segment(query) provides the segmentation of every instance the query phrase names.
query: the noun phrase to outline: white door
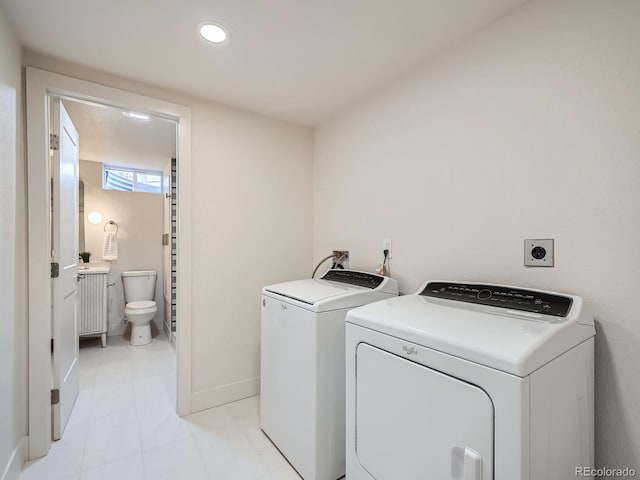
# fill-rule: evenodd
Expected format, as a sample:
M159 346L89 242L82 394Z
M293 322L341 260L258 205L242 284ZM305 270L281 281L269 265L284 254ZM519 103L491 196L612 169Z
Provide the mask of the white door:
M431 480L493 480L493 446L494 414L493 405L488 395L480 388L361 342L357 349L356 368L356 453L361 466L376 480L416 479Z
M58 145L53 151L52 173L53 177L52 186L53 215L52 222L52 262L59 264L59 276L52 279L52 287L53 383L52 407L53 438L57 440L61 437L69 418L79 391L78 357L77 308L77 282L82 280L78 275L78 239L79 143L78 134L60 99L51 99L51 114L52 132L57 135Z

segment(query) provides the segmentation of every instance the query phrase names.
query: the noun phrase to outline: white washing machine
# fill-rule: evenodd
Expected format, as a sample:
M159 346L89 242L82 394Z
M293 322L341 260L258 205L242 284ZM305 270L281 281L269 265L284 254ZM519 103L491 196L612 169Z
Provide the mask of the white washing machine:
M448 479L481 480L567 480L576 476L576 467L594 466L594 327L592 315L580 297L512 287L469 283L429 282L415 294L390 299L351 310L347 316L346 336L347 400L347 480Z
M262 294L261 392L261 428L305 480L334 480L345 475L345 369L345 317L348 309L398 295L397 281L386 277L359 271L334 269L329 271L320 279L310 279L288 282L265 287Z

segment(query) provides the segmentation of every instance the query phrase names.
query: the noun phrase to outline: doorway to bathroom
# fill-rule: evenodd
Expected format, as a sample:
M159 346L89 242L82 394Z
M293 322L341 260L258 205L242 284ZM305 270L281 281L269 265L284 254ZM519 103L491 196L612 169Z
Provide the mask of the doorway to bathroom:
M29 457L33 459L47 454L51 441L52 404L64 400L68 403L61 408L70 410L77 401L73 394L64 399L55 399L51 372L57 355L67 348L77 348L77 330L74 341L56 343L51 354L51 334L57 329L51 314L56 299L51 294L51 272L49 268L52 250L51 232L58 219L52 212L51 183L53 165L50 161L51 106L56 98L77 118L89 107L97 109L86 118L93 119L93 129L110 125L106 115L111 113L113 125L128 111L140 115L139 121L153 120L172 128L174 151L169 153L161 170L151 170L141 162L132 164L111 162L110 175L120 175L121 181L131 180L132 188L152 189L155 193L138 189L139 196L157 195L161 202L159 211L168 215L158 218L159 233L155 238L155 244L161 247L160 262L155 269L162 281L157 285L155 299L161 303L159 310L166 311L155 325L155 335L168 333L166 347L172 339L176 347L173 369L175 382L173 411L183 415L190 413L191 404L190 367L190 303L189 299L191 259L188 247L190 243L190 196L179 193L190 191L190 112L188 108L151 98L27 67L27 116L29 219ZM124 240L131 239L131 231L125 233L121 228L142 223L128 220L126 214L119 222L111 200L102 204L102 212L88 203L89 182L95 188L96 172L102 184L100 190L105 186L105 162L86 161L87 179L83 179L85 199L83 203L84 254L97 249L100 257L108 258L113 252L107 251L107 233L115 231L119 234L116 258L109 263L109 271L123 256ZM107 320L104 333L115 333L111 343L115 349L126 347L132 349L146 347L130 347L123 337L125 326L120 316L124 309L117 305L121 292L124 305L124 290L113 294L109 290ZM143 360L139 354L127 349L131 356L117 354L113 357L126 360L113 368L135 371L134 357L147 366L147 374L154 375L154 360ZM77 284L85 281L94 265L90 263L77 265ZM169 357L162 357L163 341L159 339L150 350L159 366ZM108 277L108 288L122 287L121 274ZM154 270L142 257L145 253L138 253L133 257L141 262L139 268ZM94 328L90 333L98 334L95 352L101 351L102 332ZM69 372L83 362L71 357ZM97 223L84 223L90 213L94 221L101 216ZM119 144L118 140L106 138L106 144ZM77 203L75 214L77 219L80 214ZM81 232L78 227L76 234L79 242ZM143 231L153 230L148 223ZM113 191L126 194L126 189ZM104 230L97 236L96 228ZM171 331L172 322L176 332Z
M176 122L136 112L65 98L50 101L68 117L79 140L78 252L81 257L77 272L77 335L80 341L77 358L78 394L72 411L53 408L53 440L59 440L63 428L75 437L86 430L86 444L90 445L83 458L83 468L92 469L100 462L107 462L137 452L138 444L148 449L182 432L166 431L163 440L155 439L160 422L176 421L176 368L175 347L177 251L177 196ZM119 449L113 449L102 433L105 427L121 438ZM65 377L65 361L57 363L54 355L54 380L61 366L60 377ZM61 398L71 387L68 380L60 386ZM62 145L54 153L54 158L64 150ZM62 352L61 360L74 358ZM57 198L54 181L54 212Z
M177 228L178 212L176 136L176 124L172 121L122 109L64 99L62 104L79 135L79 251L82 258L79 268L78 297L78 333L82 341L100 335L104 346L105 334L110 338L124 334L133 345L144 345L163 331L175 346L177 306ZM153 301L152 307L134 302ZM81 346L92 343L81 341ZM152 322L145 321L151 315Z

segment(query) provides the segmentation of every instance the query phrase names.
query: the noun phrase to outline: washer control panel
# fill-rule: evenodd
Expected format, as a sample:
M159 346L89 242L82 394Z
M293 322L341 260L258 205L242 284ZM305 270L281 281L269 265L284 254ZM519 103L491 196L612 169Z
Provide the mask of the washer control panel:
M335 269L331 269L320 279L324 280L333 281L347 284L374 289L376 288L384 281L385 277L383 276L362 272L349 270Z
M432 297L511 309L560 317L566 317L571 307L572 301L570 297L541 292L501 286L478 284L466 284L443 282L429 282L420 295Z

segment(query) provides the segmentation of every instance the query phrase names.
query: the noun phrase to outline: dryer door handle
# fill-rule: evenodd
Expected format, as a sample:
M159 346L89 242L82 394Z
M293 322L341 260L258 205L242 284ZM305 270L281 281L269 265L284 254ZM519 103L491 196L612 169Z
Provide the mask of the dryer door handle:
M464 454L464 480L482 480L482 458L480 454L474 450L468 447L465 447Z

